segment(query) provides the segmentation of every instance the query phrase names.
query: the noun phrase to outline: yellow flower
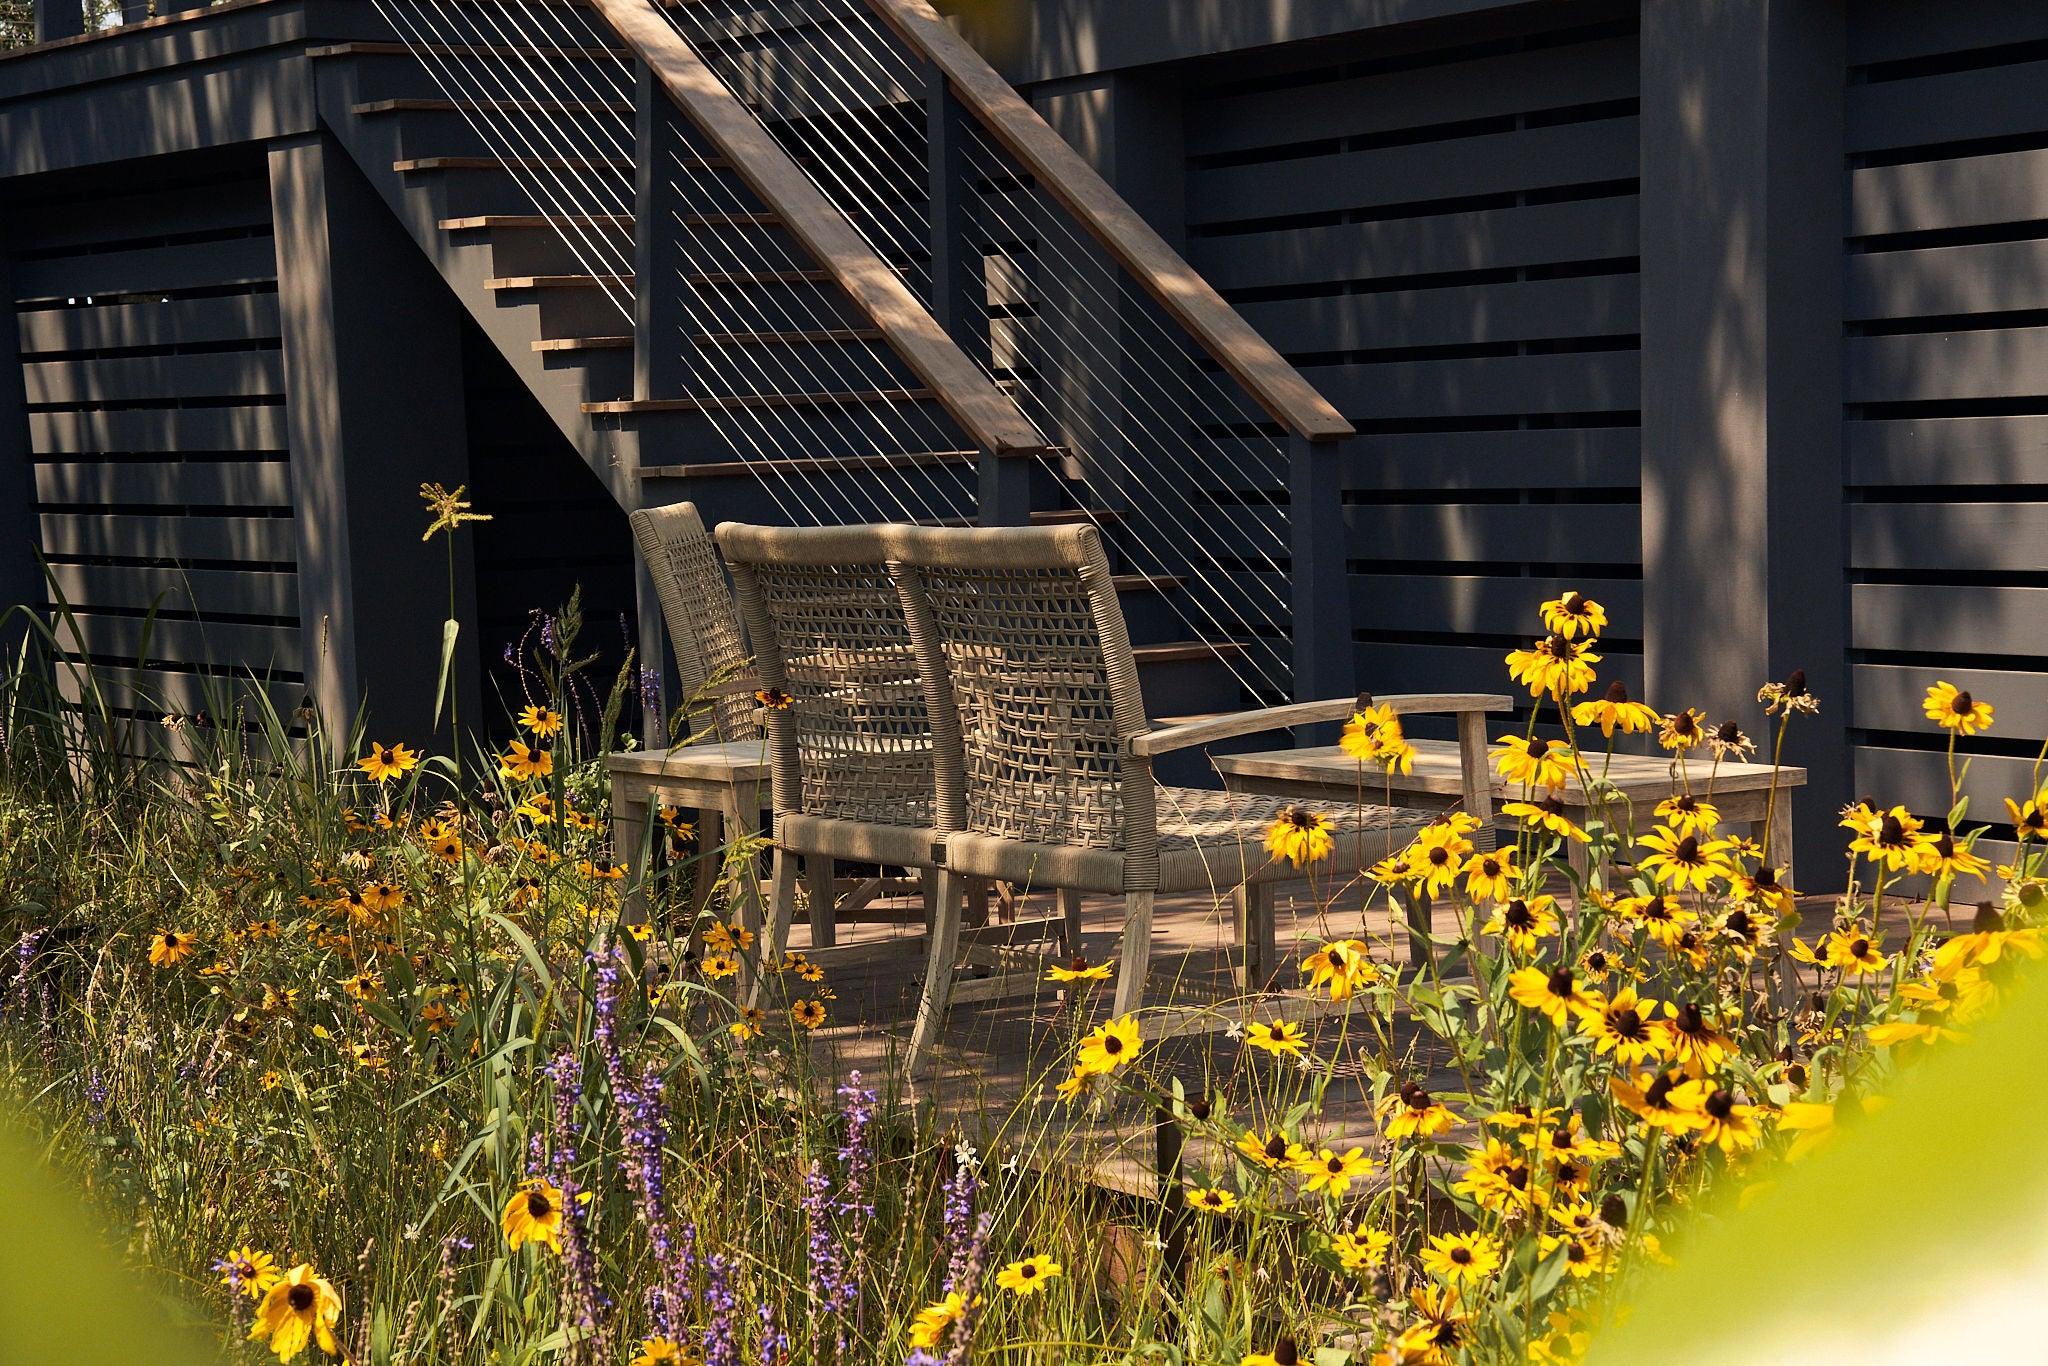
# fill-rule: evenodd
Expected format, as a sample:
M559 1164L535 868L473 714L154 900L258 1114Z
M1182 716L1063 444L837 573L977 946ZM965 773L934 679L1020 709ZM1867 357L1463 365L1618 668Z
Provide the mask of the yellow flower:
M1056 964L1048 969L1047 980L1057 983L1073 983L1083 981L1108 981L1113 974L1113 962L1106 961L1099 965L1090 965L1086 958L1077 955L1070 963L1064 966Z
M1383 1135L1389 1142L1412 1136L1429 1138L1453 1126L1457 1117L1417 1082L1408 1080L1378 1103L1376 1113L1382 1124Z
M632 1360L629 1366L695 1366L698 1358L672 1338L657 1336L641 1340L638 1354Z
M431 539L432 535L444 531L451 533L463 524L493 520L490 514L477 514L471 511L472 504L465 499L466 485L459 485L451 493L440 483L423 483L420 487L420 494L427 509L433 515L429 526L422 538L423 542Z
M1342 750L1360 761L1377 763L1388 771L1411 775L1416 751L1406 740L1400 721L1390 706L1381 704L1356 712L1344 728L1339 741Z
M1450 1283L1472 1283L1485 1279L1498 1270L1503 1260L1498 1241L1478 1232L1433 1236L1419 1252L1418 1259L1424 1270Z
M1537 895L1527 899L1514 898L1496 909L1492 917L1482 928L1483 933L1501 936L1515 953L1526 956L1535 953L1541 940L1556 935L1559 924L1554 899L1547 895Z
M245 1245L230 1252L216 1262L216 1269L221 1271L221 1284L256 1299L261 1297L282 1279L274 1258L269 1254Z
M785 691L773 688L757 689L753 695L759 705L767 710L784 711L789 709L794 700L793 696Z
M1796 1161L1828 1143L1836 1133L1836 1107L1831 1103L1795 1102L1785 1104L1778 1117L1780 1129L1796 1132L1798 1136L1786 1151L1787 1161Z
M1582 726L1598 725L1604 738L1611 739L1617 730L1625 734L1645 734L1657 728L1661 718L1655 710L1644 704L1630 700L1625 685L1616 679L1602 698L1579 703L1573 708L1572 717L1575 724Z
M1658 742L1663 749L1675 752L1691 751L1706 739L1705 714L1695 709L1687 709L1664 717L1658 729Z
M713 980L720 980L733 977L738 973L740 965L736 959L729 954L717 953L711 955L704 960L702 969L705 976Z
M1379 1164L1365 1156L1363 1146L1355 1146L1341 1154L1325 1146L1313 1157L1305 1155L1293 1163L1294 1170L1304 1178L1304 1189L1310 1192L1324 1191L1332 1198L1341 1197L1355 1180L1373 1170Z
M1651 833L1640 838L1639 843L1653 852L1637 861L1638 868L1660 884L1704 893L1715 878L1731 878L1737 870L1722 857L1729 846L1722 840L1701 841L1698 835L1681 835L1670 827L1660 825Z
M564 723L564 717L545 706L530 703L520 712L519 723L534 735L544 738L550 738L560 733Z
M1142 1049L1141 1035L1134 1016L1126 1015L1100 1025L1081 1040L1076 1061L1077 1071L1093 1074L1106 1074L1133 1061Z
M1591 686L1601 656L1590 651L1591 641L1576 642L1560 633L1554 633L1524 650L1514 650L1505 657L1511 677L1529 688L1532 697L1551 695L1561 698L1584 691Z
M1327 858L1331 851L1332 843L1329 823L1324 817L1299 806L1292 806L1282 811L1269 828L1265 842L1266 851L1277 858L1285 857L1296 868Z
M1070 1104L1091 1092L1100 1074L1089 1072L1077 1066L1070 1075L1056 1086L1055 1091L1059 1099L1066 1103Z
M1665 1002L1663 1009L1667 1056L1691 1076L1700 1077L1717 1070L1724 1058L1735 1051L1736 1045L1696 1003Z
M563 1192L544 1178L536 1177L525 1181L508 1201L501 1215L501 1227L510 1249L515 1251L528 1242L542 1243L559 1255L562 1251L560 1237L563 1220Z
M198 940L188 933L164 929L152 938L148 952L149 960L153 965L160 967L175 965L196 951Z
M1658 803L1655 809L1656 818L1680 835L1690 834L1708 835L1718 826L1720 817L1718 808L1711 803L1687 793L1678 793L1666 798Z
M1562 1246L1566 1251L1566 1272L1574 1278L1585 1278L1606 1273L1613 1266L1609 1247L1589 1236L1563 1236L1544 1233L1539 1238L1540 1256L1548 1256Z
M269 1069L262 1073L259 1079L259 1084L264 1091L273 1091L279 1089L283 1083L282 1075L274 1069Z
M1497 902L1509 899L1522 871L1516 866L1517 852L1513 845L1498 850L1475 852L1465 864L1466 894L1475 902Z
M1854 833L1848 848L1853 852L1863 855L1891 872L1923 871L1931 852L1932 840L1923 833L1923 823L1900 805L1880 813L1859 805L1844 816L1841 825Z
M727 1027L733 1037L741 1040L760 1036L765 1022L765 1012L755 1007L741 1007L738 1017Z
M1640 1073L1632 1084L1620 1076L1610 1077L1609 1088L1616 1101L1643 1121L1647 1126L1675 1133L1700 1128L1703 1122L1697 1112L1674 1103L1671 1094L1686 1080L1683 1073L1669 1069L1654 1073Z
M369 754L358 760L357 765L374 781L380 784L404 775L418 764L418 755L401 744L394 744L387 749L381 744L372 742Z
M1282 1019L1268 1023L1252 1022L1245 1030L1245 1040L1247 1044L1276 1055L1289 1054L1298 1055L1302 1053L1305 1042L1305 1032L1299 1024Z
M1653 1060L1666 1051L1668 1032L1663 1023L1652 1019L1657 1003L1638 999L1633 988L1624 987L1608 1000L1578 1010L1580 1033L1594 1042L1596 1053L1612 1053L1617 1061L1625 1066Z
M2044 789L2042 793L2022 803L2008 797L2003 800L2020 841L2048 839L2048 789Z
M1048 1254L1038 1254L1007 1265L996 1276L997 1285L1020 1297L1027 1297L1041 1291L1047 1283L1063 1274L1063 1267Z
M1600 997L1586 991L1579 983L1569 967L1560 965L1549 969L1533 966L1520 969L1509 975L1510 996L1519 1005L1542 1012L1555 1025L1562 1027L1567 1023L1568 1013L1597 1006Z
M1392 1243L1392 1235L1383 1230L1361 1228L1355 1230L1333 1234L1330 1240L1331 1249L1347 1272L1361 1274L1374 1268L1382 1262Z
M1590 835L1564 815L1563 803L1554 795L1547 795L1538 801L1512 801L1504 803L1501 809L1503 815L1521 820L1527 829L1544 831L1562 839L1576 840L1581 843L1590 843Z
M1924 711L1927 717L1938 725L1967 738L1992 726L1994 708L1989 704L1974 699L1971 693L1944 681L1939 681L1928 689L1924 702Z
M341 1355L341 1348L333 1330L343 1307L334 1286L316 1273L310 1264L300 1263L269 1287L263 1296L247 1340L266 1340L280 1362L291 1360L315 1340L322 1351L331 1356Z
M431 854L447 862L457 862L462 858L463 846L456 824L452 821L439 818L430 818L422 823L421 836Z
M1983 882L1991 867L1990 862L1975 854L1973 848L1957 846L1951 832L1943 831L1928 844L1923 859L1923 871L1934 877L1972 876Z
M826 1009L822 1000L806 999L796 1002L791 1009L792 1019L805 1030L815 1030L823 1026L826 1020Z
M552 752L544 749L530 749L523 741L513 740L508 753L499 757L499 773L503 776L519 782L550 776L553 772Z
M381 986L381 978L374 972L364 971L344 979L341 985L350 998L358 1000L372 1000L378 996Z
M1762 1140L1761 1118L1768 1112L1761 1107L1740 1103L1732 1092L1712 1080L1695 1078L1672 1091L1671 1102L1680 1108L1692 1111L1700 1117L1699 1133L1701 1142L1715 1144L1728 1154L1756 1147Z
M1367 945L1355 939L1328 942L1301 962L1300 969L1309 979L1306 987L1311 991L1327 988L1333 1001L1348 1000L1358 988L1372 986L1379 980L1379 971L1369 958Z
M1497 739L1494 762L1504 778L1527 789L1541 788L1557 792L1565 787L1573 772L1568 745L1556 740L1531 740L1520 736L1508 735Z
M1822 944L1826 963L1842 970L1845 975L1866 975L1884 972L1889 965L1882 952L1882 936L1868 934L1857 922L1842 930L1832 932Z
M1256 1130L1246 1130L1238 1139L1234 1149L1242 1156L1257 1166L1269 1170L1276 1170L1283 1166L1294 1166L1299 1160L1310 1156L1307 1149L1287 1136L1283 1131L1277 1129L1262 1137Z
M1209 1213L1218 1214L1227 1212L1236 1207L1237 1199L1233 1193L1225 1189L1213 1187L1199 1187L1186 1192L1187 1203L1194 1208Z
M1653 894L1645 896L1622 898L1613 907L1626 923L1644 925L1653 941L1667 948L1676 943L1687 931L1687 926L1696 921L1698 915L1668 895Z
M947 1294L943 1299L928 1305L916 1314L909 1333L909 1343L914 1350L927 1351L935 1347L953 1326L965 1317L970 1306L962 1292L954 1291Z
M1571 641L1583 636L1589 639L1599 634L1607 625L1607 616L1602 605L1574 591L1568 591L1559 598L1543 602L1540 607L1543 623L1547 629Z
M1474 847L1463 831L1455 823L1434 822L1425 828L1408 849L1411 877L1421 883L1424 892L1433 897L1443 895L1454 885Z

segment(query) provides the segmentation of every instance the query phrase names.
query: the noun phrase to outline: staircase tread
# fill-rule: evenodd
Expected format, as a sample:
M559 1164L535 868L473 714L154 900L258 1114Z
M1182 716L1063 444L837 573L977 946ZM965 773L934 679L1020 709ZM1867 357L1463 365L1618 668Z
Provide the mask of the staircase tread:
M780 284L785 283L828 282L833 278L829 272L819 269L786 270L746 272L686 272L684 278L693 284L714 285Z
M631 349L634 343L632 335L613 335L570 338L545 338L531 342L531 349L536 352L569 352L591 350Z
M634 223L633 215L579 214L499 214L439 219L436 226L443 231L457 231L515 229L550 229L561 226L589 226L631 228Z
M490 156L436 156L395 160L392 164L394 171L401 173L421 171L475 169L480 170L504 170L517 167L544 169L589 170L607 169L630 170L633 165L631 159L615 158L507 157Z
M1133 646L1133 655L1138 663L1165 663L1193 661L1211 658L1218 655L1236 657L1244 655L1247 651L1241 643L1232 641L1214 642L1193 640Z
M1185 581L1184 576L1168 574L1120 573L1112 575L1112 585L1121 592L1156 591L1169 591L1182 585Z
M701 333L693 336L692 340L699 345L766 345L820 343L818 344L880 341L883 337L881 330L872 328L838 328L779 331L744 331Z
M768 472L831 472L846 470L909 468L941 464L970 464L979 459L979 453L971 450L956 450L842 457L775 457L686 464L642 466L642 479L743 477Z
M890 388L884 389L788 394L757 394L642 400L626 400L584 403L581 410L593 414L615 414L720 411L743 408L908 402L924 401L933 397L933 391L927 388Z
M582 57L600 57L625 58L631 56L630 50L622 47L545 44L412 44L390 41L351 41L308 48L307 54L312 59L356 55L415 55L419 53L441 56L530 56L552 54L572 54Z
M548 275L497 277L485 280L485 288L491 290L511 290L557 288L592 288L603 287L605 281L628 286L634 279L633 275L615 274L560 274Z
M352 113L362 116L399 112L488 112L499 111L570 112L586 110L621 113L630 113L634 107L628 102L618 101L536 99L469 99L396 97L358 103L352 106Z
M1031 524L1036 525L1063 525L1081 523L1113 523L1121 520L1121 514L1112 509L1042 509L1031 512ZM915 524L934 526L975 526L981 524L974 516L932 519L915 519Z

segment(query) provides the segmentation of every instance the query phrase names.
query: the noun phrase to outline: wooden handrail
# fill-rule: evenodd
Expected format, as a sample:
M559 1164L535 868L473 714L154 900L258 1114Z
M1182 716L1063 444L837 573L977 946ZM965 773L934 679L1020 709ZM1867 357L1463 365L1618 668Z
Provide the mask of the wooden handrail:
M1310 441L1331 441L1353 435L1353 427L1210 286L925 0L866 0L870 7L915 51L941 71L961 104L1090 234L1279 424Z
M970 439L985 451L1009 456L1043 451L1046 442L1015 403L963 352L889 266L875 252L742 102L731 94L649 0L590 0L591 5L643 62L680 109L882 333L884 339L929 388Z

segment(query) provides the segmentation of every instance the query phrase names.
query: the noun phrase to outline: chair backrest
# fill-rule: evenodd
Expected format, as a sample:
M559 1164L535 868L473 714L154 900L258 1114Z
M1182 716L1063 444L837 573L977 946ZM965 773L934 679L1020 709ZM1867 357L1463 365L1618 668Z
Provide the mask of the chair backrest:
M933 731L914 646L891 570L892 546L901 528L882 526L779 528L726 523L717 528L717 542L733 574L763 687L789 695L787 707L767 713L775 810L866 824L933 827L938 813Z
M965 832L1027 843L1115 851L1141 863L1156 856L1156 816L1149 763L1128 753L1128 739L1148 728L1132 648L1098 531L1091 525L1042 528L909 529L902 535L899 578L913 625L931 633L960 733Z
M694 710L708 706L710 724L718 742L754 740L760 733L753 719L756 705L749 682L752 674L738 617L715 544L693 503L684 502L631 512L629 519L637 545L651 572L686 701Z

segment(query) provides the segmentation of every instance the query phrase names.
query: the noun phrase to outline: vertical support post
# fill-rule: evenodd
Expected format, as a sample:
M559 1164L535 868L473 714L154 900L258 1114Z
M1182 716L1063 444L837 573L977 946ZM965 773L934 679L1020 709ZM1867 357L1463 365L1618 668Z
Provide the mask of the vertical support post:
M19 352L19 335L10 265L4 243L0 243L0 614L18 606L35 611L46 603L45 583L34 553L40 539L33 465L33 447ZM12 618L0 630L0 652L17 647L27 630L26 623Z
M120 6L121 14L121 21L124 26L146 21L149 17L149 7L148 0L121 0Z
M84 33L84 16L82 0L33 0L34 37L36 42L43 43L78 36Z
M421 542L420 484L437 481L452 489L468 479L459 315L443 284L344 151L322 134L272 142L268 155L277 262L302 630L306 633L307 687L338 740L367 696L377 734L422 743L432 734L450 544ZM453 536L455 617L461 624L456 657L457 715L465 727L482 721L470 531ZM454 736L444 707L441 744Z
M1796 802L1802 824L1823 823L1848 793L1847 607L1841 441L1844 17L1842 0L1699 0L1642 6L1641 94L1642 529L1648 696L1665 709L1696 705L1758 733L1758 684L1803 667L1824 711L1793 723L1786 758L1810 771Z
M684 312L681 301L683 260L678 245L677 214L684 209L678 184L678 160L691 151L680 112L643 62L637 68L635 103L634 354L635 368L634 397L639 400L679 396L683 387Z
M1291 635L1293 644L1293 690L1296 701L1338 697L1356 694L1356 669L1347 571L1348 541L1342 502L1343 442L1313 442L1295 433L1288 438L1288 466ZM1330 727L1304 727L1297 730L1297 743L1324 743L1320 735Z

